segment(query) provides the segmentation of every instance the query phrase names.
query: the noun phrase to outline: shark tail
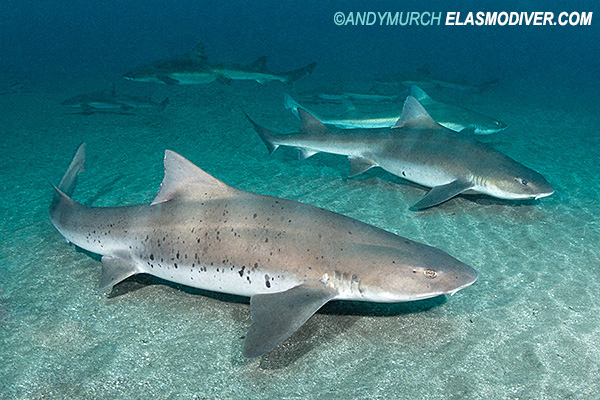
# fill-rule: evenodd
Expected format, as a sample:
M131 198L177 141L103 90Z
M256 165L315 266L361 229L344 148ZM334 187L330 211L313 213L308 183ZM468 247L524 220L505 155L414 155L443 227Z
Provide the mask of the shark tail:
M69 197L73 194L77 181L78 175L84 171L85 157L85 142L79 146L79 147L75 154L73 159L58 186L54 186L55 191L50 208L50 214L52 221L56 220L59 210L66 205L68 206L77 203Z
M296 81L301 78L312 73L316 65L316 61L312 63L307 65L299 69L291 71L281 74L284 78L286 84L291 85Z
M244 111L244 113L253 126L255 130L259 136L265 144L270 154L271 154L280 146L277 144L275 142L276 133L258 124Z

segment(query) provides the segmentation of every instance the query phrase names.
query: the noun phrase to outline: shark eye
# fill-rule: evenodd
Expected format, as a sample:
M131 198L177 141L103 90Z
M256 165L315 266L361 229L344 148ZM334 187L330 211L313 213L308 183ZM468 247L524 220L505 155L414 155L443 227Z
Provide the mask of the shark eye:
M522 185L526 186L528 185L528 181L524 179L522 179L521 182Z
M433 270L428 269L424 271L425 276L428 278L432 279L436 277L437 276L437 272Z

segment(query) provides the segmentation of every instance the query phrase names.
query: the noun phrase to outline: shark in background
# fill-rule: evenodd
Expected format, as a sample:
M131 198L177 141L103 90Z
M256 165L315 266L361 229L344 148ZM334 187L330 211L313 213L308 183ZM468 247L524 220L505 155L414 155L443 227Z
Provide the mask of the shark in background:
M305 107L292 98L290 94L284 93L284 107L292 112L299 119L299 109L303 109L320 120L323 124L331 125L343 129L374 128L388 128L394 125L399 117L400 111L387 111L380 113L370 113L367 115L363 113L358 114L353 104L346 104L347 111L343 116L330 118L325 118L312 111L310 111Z
M114 85L109 89L102 90L84 94L77 95L65 100L61 104L70 107L80 109L80 114L87 115L95 113L125 113L131 110L140 110L163 111L169 103L168 97L159 103L152 101L151 97L145 98L140 97L117 92Z
M350 175L354 176L378 166L399 177L432 189L421 200L411 207L412 210L421 210L438 205L462 193L480 193L501 199L514 200L537 199L550 195L555 191L541 174L521 164L488 145L478 141L469 135L462 135L446 128L435 122L419 102L410 95L405 102L401 116L392 128L366 129L343 129L325 124L301 108L297 109L301 124L300 132L291 134L281 134L268 130L248 118L271 154L281 145L298 148L302 160L320 152L349 156L350 164Z
M242 191L219 181L176 153L167 150L164 159L165 175L157 195L151 203L117 207L87 207L71 199L78 176L84 169L86 147L81 145L55 191L49 212L52 223L68 241L88 251L102 255L102 273L99 290L105 292L132 275L145 273L173 282L207 290L249 297L252 322L242 347L245 357L257 357L270 351L291 335L327 302L334 300L351 300L381 302L401 302L419 300L454 293L474 283L478 277L475 270L439 249L415 242L345 216L294 201Z
M493 85L497 83L500 79L495 79L478 84L468 82L465 78L452 80L439 78L433 75L430 70L430 66L426 64L412 71L405 71L393 74L384 75L374 79L379 83L385 85L403 85L407 87L414 85L424 88L440 88L464 91L481 92L486 90Z
M507 128L506 124L477 112L456 105L434 101L421 89L413 85L411 89L411 95L417 99L436 122L445 127L454 131L482 135L497 133ZM357 111L353 104L347 105L347 112L342 116L335 118L325 118L302 105L286 93L284 97L284 107L290 110L299 119L298 109L302 108L318 119L324 124L331 125L343 129L360 129L389 128L396 124L402 113L401 109L366 113Z
M507 128L506 124L475 111L457 105L436 101L434 100L418 86L412 85L410 89L410 95L417 99L433 119L441 125L456 132L467 132L479 135L485 135L497 133Z
M278 81L291 86L297 80L309 74L314 70L316 63L314 62L296 70L280 73L274 73L267 68L265 56L259 58L251 64L247 66L211 62L206 55L205 47L201 42L192 50L184 54L145 65L124 74L124 78L133 81L158 83L170 85L185 85L204 84L216 81L227 84L234 80L253 80L262 84L273 81Z

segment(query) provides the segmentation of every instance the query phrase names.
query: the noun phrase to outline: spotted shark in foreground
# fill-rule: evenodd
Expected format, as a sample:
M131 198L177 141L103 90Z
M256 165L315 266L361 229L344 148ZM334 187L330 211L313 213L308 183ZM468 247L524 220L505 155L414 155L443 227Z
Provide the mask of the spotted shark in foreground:
M412 209L421 210L438 205L462 193L480 193L503 199L517 200L524 199L536 199L550 195L555 191L542 175L524 166L491 147L468 136L454 132L436 123L414 97L409 96L405 102L401 116L393 127L377 129L342 129L323 123L301 108L297 109L301 124L300 133L282 134L273 132L257 124L248 117L271 154L281 145L299 148L301 158L307 158L318 152L324 152L348 156L350 161L350 175L354 176L378 166L395 175L424 186L432 188Z
M205 53L204 45L201 43L187 53L168 59L158 61L138 68L125 74L123 78L135 81L160 83L170 85L185 85L204 84L216 81L227 83L233 80L254 80L260 83L264 83L272 81L279 81L286 84L292 84L297 80L311 73L316 65L314 62L296 70L280 73L275 73L266 68L266 56L261 57L248 66L216 63L209 61Z
M78 175L84 168L85 148L82 144L55 192L50 208L51 222L68 241L86 250L102 255L101 291L105 292L132 275L146 273L170 281L202 289L250 297L252 323L244 341L243 354L247 357L256 357L269 352L291 335L328 301L341 299L380 302L401 302L419 300L446 294L453 294L475 282L478 272L437 248L415 242L345 216L298 202L247 192L231 187L211 176L178 154L167 150L164 159L165 175L158 194L151 203L120 207L87 207L71 199Z

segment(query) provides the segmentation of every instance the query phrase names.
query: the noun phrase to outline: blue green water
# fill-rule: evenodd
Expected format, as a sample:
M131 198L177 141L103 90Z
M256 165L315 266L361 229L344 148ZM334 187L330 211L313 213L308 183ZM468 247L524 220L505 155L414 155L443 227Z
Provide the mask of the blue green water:
M598 60L589 55L596 28L570 27L560 33L547 27L514 28L530 35L521 37L509 29L484 28L480 31L443 28L446 38L436 28L373 33L383 41L370 41L367 27L341 30L332 23L333 9L299 10L292 23L315 28L312 32L295 35L282 21L270 17L271 25L260 22L266 7L215 9L215 15L233 16L195 29L194 17L206 22L206 9L187 13L184 1L161 17L158 2L141 14L138 26L125 24L136 7L127 6L111 27L109 8L85 27L84 11L58 4L56 8L14 6L13 17L36 16L39 42L14 25L5 25L10 38L20 39L8 55L27 55L26 60L3 59L0 92L21 81L24 89L0 96L1 182L3 193L0 250L0 399L70 398L296 399L397 398L460 399L597 398L600 394L599 207L600 105L597 80ZM74 197L86 205L111 206L151 201L158 189L163 173L162 159L165 149L175 150L208 172L235 187L324 207L451 253L480 272L478 282L454 295L413 304L383 305L330 304L282 345L264 357L247 361L241 356L242 340L251 321L247 303L143 277L121 283L109 297L96 293L102 267L98 259L67 244L47 218L52 191L80 142L87 142L87 164ZM201 35L214 58L246 63L267 52L275 70L290 69L315 60L320 64L312 75L298 82L297 91L311 90L341 79L345 85L369 86L377 72L392 72L429 63L437 73L456 77L463 72L475 82L498 76L502 79L488 91L472 93L437 90L431 96L478 110L506 122L510 128L485 140L506 154L543 174L557 191L552 196L533 202L506 202L482 196L457 198L420 214L407 211L426 191L378 169L348 180L348 162L342 157L322 154L300 161L293 150L280 149L271 157L241 111L241 107L267 127L284 132L296 131L299 122L282 106L282 85L251 82L181 87L155 86L121 81L119 75L130 67L190 49ZM172 100L163 113L77 115L60 104L67 97L107 87L113 81L119 90ZM158 25L152 46L136 31L153 21ZM60 33L52 57L44 45L43 30ZM67 8L78 25L53 26ZM170 31L165 23L179 18L186 22ZM272 15L290 15L290 6L281 5Z

